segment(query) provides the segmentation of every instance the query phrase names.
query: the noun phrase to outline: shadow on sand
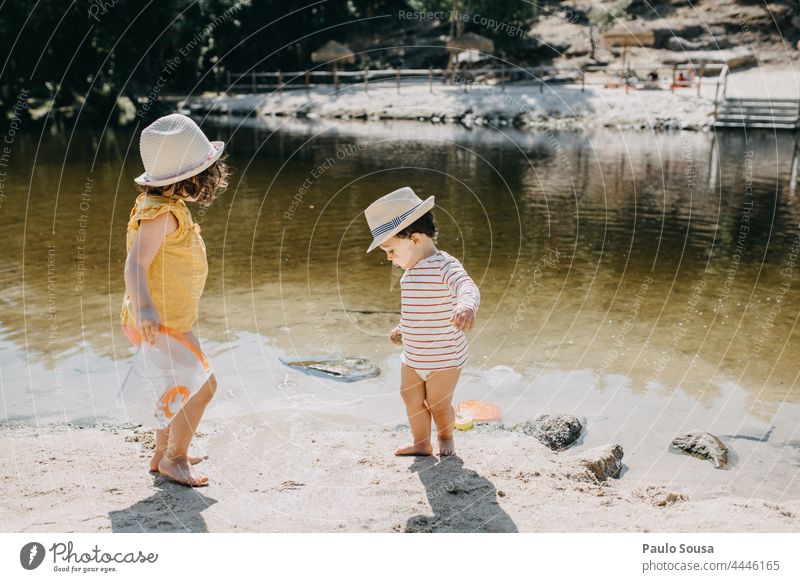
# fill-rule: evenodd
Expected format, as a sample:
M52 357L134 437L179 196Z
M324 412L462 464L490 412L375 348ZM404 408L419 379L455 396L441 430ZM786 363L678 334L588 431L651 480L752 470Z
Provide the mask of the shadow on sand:
M203 511L215 504L216 500L202 494L202 488L190 488L173 482L156 475L154 484L159 489L157 493L125 509L109 512L113 532L138 533L160 532L165 533L177 532L208 533L207 525L202 515Z
M498 504L496 488L489 480L470 469L464 469L462 459L456 455L439 460L434 457L417 457L409 469L417 473L424 487L434 516L415 515L408 519L405 532L518 532L517 526Z

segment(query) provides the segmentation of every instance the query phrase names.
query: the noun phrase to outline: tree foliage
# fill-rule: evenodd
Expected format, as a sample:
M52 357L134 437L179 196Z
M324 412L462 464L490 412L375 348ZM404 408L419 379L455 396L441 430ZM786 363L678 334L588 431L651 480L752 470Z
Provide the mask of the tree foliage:
M311 66L309 54L330 39L346 43L412 24L397 19L398 10L451 10L453 0L49 0L45 2L6 2L0 5L0 37L5 55L0 75L0 107L8 112L22 89L28 90L31 97L90 119L115 122L119 96L127 97L136 105L149 96L158 96L223 89L227 72L302 70ZM457 0L457 10L516 25L529 26L535 16L535 4L517 0ZM468 23L466 27L502 43L504 33L480 28ZM153 107L148 114L158 113L158 107Z

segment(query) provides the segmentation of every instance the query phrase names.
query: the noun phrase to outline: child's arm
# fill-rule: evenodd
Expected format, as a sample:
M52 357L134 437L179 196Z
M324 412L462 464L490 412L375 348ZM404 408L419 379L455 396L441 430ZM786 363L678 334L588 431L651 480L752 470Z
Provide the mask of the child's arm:
M149 290L147 278L147 271L166 237L178 228L177 220L173 214L168 211L152 219L142 220L135 239L126 259L124 271L126 290L136 311L140 332L146 341L152 345L155 341L155 334L158 330L160 321L152 300Z
M480 301L480 293L478 287L466 272L460 262L455 259L451 259L442 266L443 282L448 286L451 292L457 299L457 305L451 321L458 330L469 330L473 328L476 315Z

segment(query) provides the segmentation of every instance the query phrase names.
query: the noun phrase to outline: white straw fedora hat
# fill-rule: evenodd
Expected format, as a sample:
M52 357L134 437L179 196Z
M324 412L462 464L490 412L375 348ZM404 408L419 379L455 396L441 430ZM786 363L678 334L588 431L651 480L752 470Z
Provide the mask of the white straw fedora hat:
M224 143L220 141L210 142L203 132L191 118L181 114L171 114L158 119L143 130L140 139L140 154L146 171L134 180L141 185L157 187L170 185L198 174L218 160L224 150Z
M412 223L434 207L434 196L430 196L424 201L419 198L410 187L403 187L382 197L371 204L364 212L374 240L366 252L371 252L375 248Z

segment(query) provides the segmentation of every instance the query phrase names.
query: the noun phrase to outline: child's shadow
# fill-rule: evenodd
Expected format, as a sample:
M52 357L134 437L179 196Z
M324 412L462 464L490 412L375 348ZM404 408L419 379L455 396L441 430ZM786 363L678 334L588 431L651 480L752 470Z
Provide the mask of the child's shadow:
M409 469L417 473L424 487L434 516L415 515L407 520L405 532L505 532L514 533L518 532L517 526L499 505L497 501L496 489L490 481L473 470L464 469L462 459L455 455L438 460L434 457L417 457Z
M153 495L136 503L128 508L109 512L113 532L141 533L170 532L194 532L208 533L207 525L201 513L218 501L202 494L199 490L174 483L160 476L156 478L155 484L160 490Z

